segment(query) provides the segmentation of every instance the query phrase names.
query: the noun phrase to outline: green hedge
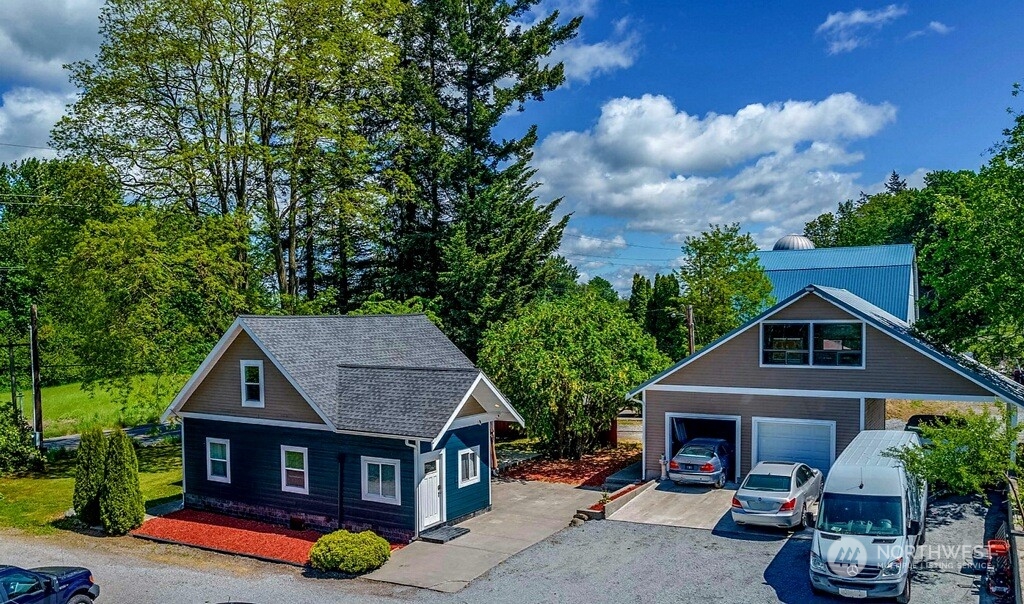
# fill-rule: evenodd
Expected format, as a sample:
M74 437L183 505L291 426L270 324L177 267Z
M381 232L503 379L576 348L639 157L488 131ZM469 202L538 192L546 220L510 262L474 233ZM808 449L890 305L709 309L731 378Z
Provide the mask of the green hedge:
M106 462L106 473L103 487L100 494L100 516L104 529L108 534L123 535L140 526L144 520L145 510L144 501L141 491L138 467L138 461L131 438L120 430L115 430L109 438Z
M336 571L353 575L369 572L380 567L390 558L390 545L388 541L369 530L354 534L343 529L321 537L310 551L310 564L316 569L322 571Z
M83 433L77 455L73 504L76 514L81 521L91 526L101 524L99 500L106 474L107 440L102 430L98 428L93 428Z
M14 419L11 415L9 407L3 405L0 409L0 475L41 468L41 458L33 442L33 433L27 423L19 417Z

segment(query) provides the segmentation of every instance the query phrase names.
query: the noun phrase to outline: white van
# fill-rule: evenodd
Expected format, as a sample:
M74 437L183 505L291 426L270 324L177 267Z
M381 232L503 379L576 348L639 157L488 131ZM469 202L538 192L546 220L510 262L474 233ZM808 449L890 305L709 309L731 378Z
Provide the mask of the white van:
M897 460L882 454L888 449L920 446L919 437L913 432L876 430L860 432L831 467L824 487L811 546L809 573L812 589L851 598L876 598L895 597L898 602L909 602L911 589L910 572L915 548L924 542L924 528L927 503L927 484L910 475Z

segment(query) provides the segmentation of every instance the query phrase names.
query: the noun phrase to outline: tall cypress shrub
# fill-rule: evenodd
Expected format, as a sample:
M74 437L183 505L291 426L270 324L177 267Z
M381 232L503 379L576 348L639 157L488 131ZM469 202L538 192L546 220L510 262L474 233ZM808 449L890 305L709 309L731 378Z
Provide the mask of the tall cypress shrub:
M95 428L84 432L81 437L81 441L77 454L77 463L75 475L75 485L73 497L73 507L79 519L83 522L91 526L100 524L100 494L103 487L108 450L107 439L101 429Z
M124 432L117 430L109 438L106 462L106 473L103 488L100 495L100 514L103 527L108 534L123 535L136 528L142 524L145 512L144 502L141 491L138 468L138 461L131 439Z

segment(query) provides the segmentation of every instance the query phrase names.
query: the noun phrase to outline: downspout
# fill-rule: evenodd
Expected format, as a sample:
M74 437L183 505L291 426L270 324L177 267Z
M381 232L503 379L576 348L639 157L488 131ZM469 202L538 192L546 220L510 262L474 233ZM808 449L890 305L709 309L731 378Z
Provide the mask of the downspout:
M418 506L418 475L420 471L420 464L419 460L420 450L420 441L411 439L405 439L405 444L413 449L413 491L412 496L413 500L414 522L414 540L419 539L419 526L420 522Z

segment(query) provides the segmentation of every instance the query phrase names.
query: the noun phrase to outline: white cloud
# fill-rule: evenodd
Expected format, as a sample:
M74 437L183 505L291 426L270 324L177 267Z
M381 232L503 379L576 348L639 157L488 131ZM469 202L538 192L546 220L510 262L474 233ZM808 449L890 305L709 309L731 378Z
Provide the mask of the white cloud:
M0 163L7 163L30 157L52 157L56 154L51 151L33 147L46 147L51 127L64 113L66 104L73 100L73 95L68 93L43 91L35 88L17 88L0 95L0 140L6 145L0 145Z
M913 31L907 36L908 40L932 33L939 35L946 35L952 32L955 28L938 21L931 21L925 28Z
M908 13L906 7L891 4L883 8L874 10L856 9L852 11L830 13L822 24L817 28L816 33L824 37L826 41L829 54L837 54L851 51L866 44L870 39L870 34Z
M845 147L847 141L870 137L895 119L896 109L888 103L870 104L851 94L835 94L823 100L748 105L732 114L691 115L676 109L670 100L661 96L615 99L606 103L596 124L589 131L552 133L540 145L534 162L547 196L565 196L564 207L579 216L608 216L627 229L683 236L698 233L710 223L741 222L745 228L760 232L759 243L802 227L803 223L843 200L857 196L859 173L848 169L863 158Z
M53 90L57 89L68 90L71 86L61 65L71 62L92 57L98 50L100 40L98 18L103 0L4 0L4 16L0 23L0 72L6 85L30 86Z
M580 39L572 40L554 50L549 58L552 63L563 62L567 81L587 83L594 77L617 70L632 67L640 52L639 36L628 19L621 19L615 23L614 33L611 38L597 43L586 43Z
M574 228L570 227L565 230L560 248L559 253L567 256L586 255L609 256L618 251L625 249L627 244L625 239L620 233L609 238L584 235Z

